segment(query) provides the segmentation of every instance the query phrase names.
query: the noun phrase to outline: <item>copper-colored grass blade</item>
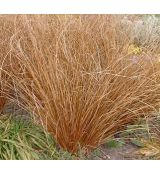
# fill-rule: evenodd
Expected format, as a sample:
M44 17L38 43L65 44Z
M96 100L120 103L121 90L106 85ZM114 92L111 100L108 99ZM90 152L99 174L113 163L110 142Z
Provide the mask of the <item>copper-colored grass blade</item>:
M1 113L3 109L6 102L6 99L4 98L0 98L0 111Z

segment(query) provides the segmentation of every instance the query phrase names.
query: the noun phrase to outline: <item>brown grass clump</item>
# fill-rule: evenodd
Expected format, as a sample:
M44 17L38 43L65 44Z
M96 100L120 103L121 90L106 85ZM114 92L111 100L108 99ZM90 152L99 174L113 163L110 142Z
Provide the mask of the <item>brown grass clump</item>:
M136 54L132 51L128 52L128 49L134 41L130 35L130 32L125 29L121 30L120 23L123 16L103 15L68 15L64 16L56 15L31 15L25 16L21 15L15 17L14 27L15 33L10 40L12 62L17 62L19 74L14 68L9 74L12 75L13 84L10 88L14 89L16 96L13 100L17 99L20 104L39 118L42 123L63 148L71 152L77 152L79 148L87 150L90 150L105 142L106 138L119 131L127 124L139 117L145 117L156 111L159 104L159 86L157 86L157 81L158 69L149 50L144 49L140 54Z

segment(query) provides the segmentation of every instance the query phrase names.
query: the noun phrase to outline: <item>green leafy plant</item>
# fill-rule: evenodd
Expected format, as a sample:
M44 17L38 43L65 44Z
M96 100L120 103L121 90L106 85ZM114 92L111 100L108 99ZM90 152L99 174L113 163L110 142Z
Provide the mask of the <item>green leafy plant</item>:
M106 145L107 148L118 148L124 145L125 143L125 141L121 139L118 140L113 138L114 139L108 139L105 145Z
M135 139L131 139L131 143L139 147L144 147L144 146L143 142L139 141L141 140Z
M47 133L39 126L30 121L26 121L19 119L14 119L14 117L8 116L1 116L0 123L0 159L12 160L14 159L19 160L24 159L28 160L35 159L58 159L60 158L58 153L56 149L56 145L53 139L48 133Z

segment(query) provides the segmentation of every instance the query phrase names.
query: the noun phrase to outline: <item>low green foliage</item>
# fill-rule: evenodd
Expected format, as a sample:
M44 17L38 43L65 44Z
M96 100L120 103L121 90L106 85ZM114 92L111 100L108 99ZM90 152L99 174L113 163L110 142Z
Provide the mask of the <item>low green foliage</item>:
M39 126L30 121L25 121L21 119L16 119L6 116L1 116L0 123L0 159L11 160L15 159L18 160L23 159L23 160L44 159L59 159L59 155L56 149L56 145L54 141L49 134L48 134Z
M144 145L140 140L136 139L131 139L131 143L139 147L144 147Z
M128 125L124 131L120 133L120 137L125 139L129 138L127 139L135 139L144 138L149 139L151 137L150 133L149 129L150 131L150 129L146 120L145 119L141 120L143 119L140 119L138 120L134 123L130 125Z
M108 139L106 143L107 148L117 148L123 146L125 144L124 140L120 139L122 140L117 140L113 138L112 139Z

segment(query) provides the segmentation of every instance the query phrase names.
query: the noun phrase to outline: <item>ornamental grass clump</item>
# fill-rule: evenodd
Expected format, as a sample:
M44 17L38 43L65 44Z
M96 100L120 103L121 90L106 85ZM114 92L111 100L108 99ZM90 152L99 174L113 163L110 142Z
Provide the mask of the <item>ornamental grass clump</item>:
M18 71L11 68L10 73L13 83L10 84L10 88L14 89L15 95L9 97L36 116L36 120L40 123L50 132L61 147L73 153L81 149L89 151L105 142L107 138L123 129L125 125L132 122L139 117L147 117L157 110L159 106L160 93L158 83L158 65L154 63L150 50L143 49L139 55L132 52L128 52L130 45L134 42L128 32L121 30L121 16L107 15L30 15L26 16L20 15L16 17L14 24L16 30L10 41L11 51L11 62L17 62Z

